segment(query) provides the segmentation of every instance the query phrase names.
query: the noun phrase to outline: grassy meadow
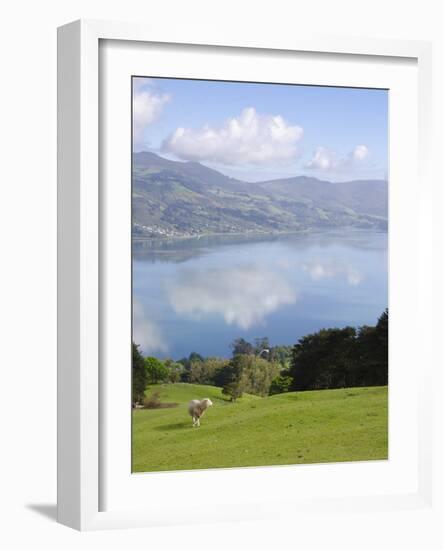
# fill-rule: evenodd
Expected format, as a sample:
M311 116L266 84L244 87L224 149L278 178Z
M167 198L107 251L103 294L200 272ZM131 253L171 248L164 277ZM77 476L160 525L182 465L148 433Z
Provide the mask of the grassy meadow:
M140 472L251 466L317 463L388 459L388 387L366 387L283 393L267 397L245 395L233 403L226 398L218 387L184 383L150 385L146 395L159 391L161 403L177 403L173 408L133 409L132 472ZM214 405L203 415L200 428L194 428L186 407L191 399L200 399L209 397Z

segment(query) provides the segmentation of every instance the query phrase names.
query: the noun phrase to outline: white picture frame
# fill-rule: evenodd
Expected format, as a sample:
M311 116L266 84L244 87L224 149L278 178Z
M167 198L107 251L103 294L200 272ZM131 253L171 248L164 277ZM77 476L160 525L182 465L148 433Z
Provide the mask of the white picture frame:
M99 88L101 64L100 43L111 41L131 47L141 43L189 47L191 43L210 59L213 47L224 48L232 56L255 52L271 52L282 57L291 52L350 57L354 60L389 58L392 64L410 59L416 66L418 93L415 97L417 114L418 149L411 153L418 168L418 178L411 174L411 189L419 205L416 223L411 228L418 263L414 291L417 337L408 352L412 362L415 350L426 338L426 328L420 319L432 318L432 296L427 281L432 260L431 233L431 206L432 186L429 155L431 138L431 48L430 43L302 35L275 38L249 37L229 38L202 35L189 37L185 29L170 36L161 31L141 25L98 21L78 21L60 28L58 36L58 179L59 185L58 208L59 229L58 252L58 521L81 530L242 519L258 519L284 513L276 502L284 503L287 511L298 506L305 511L323 511L332 506L345 512L357 507L365 511L431 507L433 480L432 474L431 407L432 348L428 345L424 353L425 359L417 379L407 390L416 392L417 406L412 408L413 424L417 426L413 460L409 462L407 477L414 470L414 479L403 485L405 477L384 493L367 491L362 493L351 491L363 470L349 470L351 465L322 466L325 477L346 475L349 485L344 493L334 493L333 483L327 496L313 489L311 499L305 491L302 501L269 490L273 480L296 470L266 467L266 485L259 500L252 491L247 506L241 501L234 506L222 501L217 507L185 507L179 502L175 508L158 502L150 506L131 505L131 493L122 489L121 506L116 497L109 508L103 504L103 483L110 483L105 453L110 449L105 437L106 392L111 390L110 386L103 387L103 355L100 346L103 328L103 302L107 300L107 283L102 286L104 261L103 232L109 229L101 220L109 202L104 203L100 169L102 146L100 139L100 114L105 107L100 104ZM185 494L195 484L203 487L211 483L223 484L225 473L210 470L197 473L165 473L135 481L158 491L163 487ZM228 475L248 479L252 487L257 469L232 469ZM297 476L321 480L321 472L312 469L298 470Z

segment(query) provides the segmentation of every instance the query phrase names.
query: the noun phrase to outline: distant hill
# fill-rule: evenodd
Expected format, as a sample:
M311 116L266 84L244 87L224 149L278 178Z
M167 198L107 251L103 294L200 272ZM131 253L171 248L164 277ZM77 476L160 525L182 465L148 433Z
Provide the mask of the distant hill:
M224 233L264 233L298 231L305 231L313 229L350 227L383 230L387 229L388 197L388 182L380 180L365 180L336 183L303 176L256 183L245 182L222 174L199 163L170 161L150 152L141 152L133 154L133 233L135 238L158 237L177 237Z

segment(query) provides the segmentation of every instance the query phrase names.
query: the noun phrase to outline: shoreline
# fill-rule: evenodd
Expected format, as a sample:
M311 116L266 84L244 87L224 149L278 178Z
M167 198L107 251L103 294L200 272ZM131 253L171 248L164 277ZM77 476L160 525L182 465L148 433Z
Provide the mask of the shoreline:
M353 226L345 226L347 227L318 229L320 228L299 230L262 232L238 233L204 233L196 235L182 235L163 237L136 237L132 236L131 244L152 242L153 243L164 243L174 241L198 241L202 239L219 238L239 238L252 239L267 238L292 235L296 236L309 235L339 234L352 232L357 234L372 233L388 234L388 229L384 230L379 228L357 228Z

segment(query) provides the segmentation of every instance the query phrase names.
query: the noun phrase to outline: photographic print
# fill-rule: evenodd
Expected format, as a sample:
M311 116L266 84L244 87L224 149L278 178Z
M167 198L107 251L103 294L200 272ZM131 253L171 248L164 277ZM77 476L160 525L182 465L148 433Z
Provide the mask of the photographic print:
M388 90L271 83L216 81L133 76L132 87L132 471L141 472L377 460L388 459Z

